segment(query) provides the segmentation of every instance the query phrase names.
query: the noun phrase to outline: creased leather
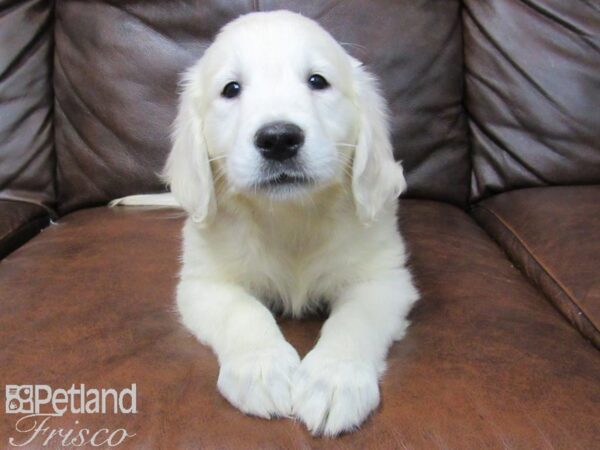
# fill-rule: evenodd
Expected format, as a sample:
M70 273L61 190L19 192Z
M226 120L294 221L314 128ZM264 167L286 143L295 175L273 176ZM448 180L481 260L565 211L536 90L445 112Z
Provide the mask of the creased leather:
M465 0L463 10L465 50L466 103L469 113L473 166L471 194L474 200L516 188L552 185L589 184L600 183L600 115L598 109L600 97L600 9L595 1L535 0L514 1L510 0L485 1Z
M55 201L54 178L55 160L53 150L52 82L51 75L53 14L52 1L7 1L0 1L0 199L23 201L53 208Z

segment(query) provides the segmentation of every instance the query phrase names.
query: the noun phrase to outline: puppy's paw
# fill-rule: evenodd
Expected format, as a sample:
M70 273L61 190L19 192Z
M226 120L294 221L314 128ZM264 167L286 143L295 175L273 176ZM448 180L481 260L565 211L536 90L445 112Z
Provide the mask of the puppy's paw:
M315 435L335 436L343 432L352 430L358 427L377 406L380 401L377 373L375 367L359 360L345 360L311 351L303 360L293 379L292 392L293 412L296 417L306 424L311 433Z
M291 380L300 363L299 357L295 349L285 341L272 346L228 356L222 360L217 385L220 392L228 401L244 413L265 418L278 417L289 417L291 413Z

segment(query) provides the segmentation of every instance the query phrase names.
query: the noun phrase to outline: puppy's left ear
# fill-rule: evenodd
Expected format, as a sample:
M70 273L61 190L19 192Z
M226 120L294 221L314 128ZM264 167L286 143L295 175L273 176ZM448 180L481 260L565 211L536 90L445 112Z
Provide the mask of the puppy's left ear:
M406 183L401 165L394 160L393 151L390 137L387 107L385 101L379 91L377 80L363 66L358 60L352 59L354 78L354 92L356 105L359 111L359 126L357 144L354 157L352 172L352 187L355 204L359 218L365 223L369 223L375 220L378 214L383 208L392 204L406 187Z
M199 110L203 94L200 89L199 80L202 68L202 59L197 64L188 70L183 77L182 84L183 89L180 96L178 111L174 124L173 139L173 145L163 172L163 177L168 184L174 196L182 207L187 211L193 221L201 225L207 225L215 214L217 209L215 192L212 173L209 160L208 150L203 132L202 114Z

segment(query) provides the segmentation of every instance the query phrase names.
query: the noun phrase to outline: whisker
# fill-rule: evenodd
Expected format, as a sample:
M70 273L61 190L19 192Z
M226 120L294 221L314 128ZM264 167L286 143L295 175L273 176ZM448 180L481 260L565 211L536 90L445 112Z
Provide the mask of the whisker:
M358 146L355 144L346 143L342 142L338 142L340 143L335 143L336 146L341 146L352 147L354 148Z
M217 160L224 159L228 157L228 155L219 155L221 156L212 157L214 158L209 158L208 161L211 162Z
M224 178L226 174L226 171L219 168L217 171L217 173L213 180L213 183L216 184Z
M362 45L353 43L345 42L340 42L340 45L345 46L354 47L362 50L366 50L366 47Z
M316 209L316 203L314 198L310 195L307 196L308 200L314 209L315 207Z
M214 179L214 182L216 182L223 178L226 174L224 171L219 171L218 173L217 171L217 175Z
M344 174L349 178L351 179L352 178L352 174L349 169L344 167L343 170L342 168Z
M338 154L337 156L336 154L336 160L341 166L343 172L350 178L353 176L350 167L350 163L351 159L349 156L345 155Z

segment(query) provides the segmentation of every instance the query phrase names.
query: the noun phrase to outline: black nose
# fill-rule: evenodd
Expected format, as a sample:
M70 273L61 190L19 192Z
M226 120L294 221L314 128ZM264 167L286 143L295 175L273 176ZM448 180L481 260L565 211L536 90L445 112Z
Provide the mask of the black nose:
M293 123L279 121L266 124L259 129L255 136L255 144L265 158L281 161L294 157L298 152L304 142L304 133L302 129Z

